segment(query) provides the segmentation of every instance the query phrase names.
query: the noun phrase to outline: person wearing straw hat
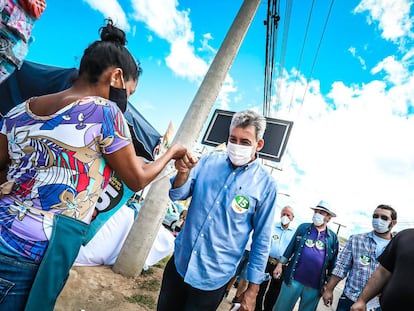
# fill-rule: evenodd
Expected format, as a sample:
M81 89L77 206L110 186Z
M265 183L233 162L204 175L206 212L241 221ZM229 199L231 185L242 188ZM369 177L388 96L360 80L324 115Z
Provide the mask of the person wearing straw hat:
M321 200L315 207L311 207L314 211L312 219L312 223L302 223L297 229L291 241L285 251L273 273L274 278L280 277L283 265L287 265L284 274L282 287L273 309L273 311L289 311L293 310L298 299L300 298L299 311L312 311L316 310L321 294L321 289L326 283L334 267L339 248L338 238L336 234L326 226L332 217L336 217L329 204L325 201Z

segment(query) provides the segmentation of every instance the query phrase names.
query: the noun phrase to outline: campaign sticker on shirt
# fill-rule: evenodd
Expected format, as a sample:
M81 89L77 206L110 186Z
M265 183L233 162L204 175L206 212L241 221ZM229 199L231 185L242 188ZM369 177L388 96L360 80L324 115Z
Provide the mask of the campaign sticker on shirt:
M305 241L305 245L308 247L310 247L310 248L314 246L315 244L314 240L310 239L306 239Z
M249 208L249 201L247 197L246 196L238 195L233 200L231 205L233 210L237 213L241 214L247 212Z
M279 240L280 238L277 234L273 234L275 235L272 235L272 240L275 241Z
M369 256L367 255L361 255L359 259L361 264L364 265L369 265L369 264L371 260Z
M325 246L325 243L323 241L319 240L317 240L315 244L316 248L319 250L323 250Z

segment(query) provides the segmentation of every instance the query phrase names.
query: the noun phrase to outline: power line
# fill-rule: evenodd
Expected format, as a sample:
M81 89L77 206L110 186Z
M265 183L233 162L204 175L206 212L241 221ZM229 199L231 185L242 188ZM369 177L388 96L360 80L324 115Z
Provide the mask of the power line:
M301 102L300 106L302 107L305 97L306 94L308 89L309 83L313 74L313 72L317 59L320 49L324 36L332 9L334 2L334 0L332 0L330 6L324 25L320 40L319 41L316 53L315 52L315 56L313 60L310 72L309 77L308 77L305 89Z
M268 0L267 19L265 20L266 30L266 51L265 74L263 113L265 116L269 116L272 105L277 109L280 105L283 79L283 75L285 68L286 54L287 52L293 0L285 0L284 12L280 10L280 1L276 0ZM297 81L305 54L305 46L308 39L310 25L313 18L315 1L312 0L311 8L309 13L305 30L305 34L301 48L296 74L289 104L289 113L294 100ZM326 16L323 28L313 60L309 75L306 81L305 90L299 103L300 104L299 113L304 101L313 73L331 13L333 8L334 0L331 0L330 6ZM278 32L278 22L283 17L283 31L281 40L281 44L279 56L279 60L277 63L276 55ZM272 89L275 66L277 67L277 73L275 87L275 94L274 99L272 102L272 97L273 93Z
M286 0L285 11L285 18L284 22L282 42L281 51L280 55L281 55L279 64L278 77L276 81L276 95L275 104L276 108L279 105L281 89L282 79L283 75L283 71L285 64L286 53L290 23L291 14L292 8L292 0Z
M294 84L290 101L289 106L289 113L291 109L295 91L296 86L296 82L298 78L302 62L304 49L305 47L307 38L309 31L310 22L312 18L312 16L314 5L314 0L312 2L312 4L311 9L309 14L304 38L300 54L299 60L295 77L294 82Z
M265 66L264 89L264 93L263 112L264 116L269 116L270 114L271 98L272 94L273 74L274 70L275 52L277 44L277 33L278 23L280 19L279 13L279 6L277 0L268 0L267 17L266 21L264 22L266 26L266 41Z

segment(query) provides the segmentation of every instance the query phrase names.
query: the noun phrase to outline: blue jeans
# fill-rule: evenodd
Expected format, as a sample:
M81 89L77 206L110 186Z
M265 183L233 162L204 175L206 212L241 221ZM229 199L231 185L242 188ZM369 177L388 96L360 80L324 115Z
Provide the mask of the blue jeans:
M349 311L351 307L354 303L354 301L353 301L343 294L342 294L338 301L338 305L337 306L336 311Z
M0 241L0 311L7 311L12 310L17 311L24 310L29 293L39 265L33 261L18 254Z
M283 282L280 292L275 305L272 311L292 311L295 305L300 297L300 302L298 311L315 311L318 305L320 297L320 290L316 289L306 286L295 280L291 280L290 286Z
M351 307L355 302L348 298L346 295L342 294L338 301L338 305L337 306L336 311L349 311ZM374 310L376 311L381 311L381 308L379 307Z

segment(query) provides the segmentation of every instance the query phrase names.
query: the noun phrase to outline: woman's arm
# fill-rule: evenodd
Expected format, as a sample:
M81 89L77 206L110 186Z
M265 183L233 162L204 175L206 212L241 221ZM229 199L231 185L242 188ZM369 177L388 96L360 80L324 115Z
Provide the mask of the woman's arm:
M175 143L160 157L155 161L147 163L141 157L137 157L132 144L130 144L110 154L104 154L105 159L110 166L126 184L132 191L138 191L142 189L154 180L157 176L170 161L174 159L179 159L183 157L187 154L187 149L183 146L181 144Z

